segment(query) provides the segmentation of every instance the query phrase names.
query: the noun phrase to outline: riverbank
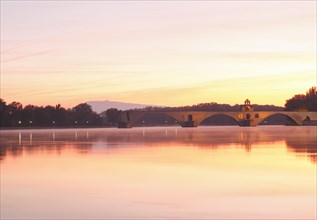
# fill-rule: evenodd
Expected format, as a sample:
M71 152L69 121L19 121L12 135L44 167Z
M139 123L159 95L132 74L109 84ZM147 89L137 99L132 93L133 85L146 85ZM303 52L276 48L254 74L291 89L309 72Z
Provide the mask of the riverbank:
M116 126L73 126L65 127L56 126L52 127L0 127L0 131L3 130L22 130L39 129L79 129L96 128L116 128Z

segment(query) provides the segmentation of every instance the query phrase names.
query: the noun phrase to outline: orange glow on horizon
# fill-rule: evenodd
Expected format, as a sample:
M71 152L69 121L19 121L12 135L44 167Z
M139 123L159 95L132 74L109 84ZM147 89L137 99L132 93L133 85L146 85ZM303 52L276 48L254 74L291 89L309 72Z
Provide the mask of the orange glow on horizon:
M66 107L72 107L82 102L110 100L132 103L169 106L179 106L210 102L238 104L248 97L253 103L284 106L285 100L296 94L302 94L316 84L316 1L297 2L293 1L274 2L270 1L248 2L219 2L215 1L197 2L98 2L37 2L1 1L1 97L7 102L18 101L23 104L46 105L61 104Z

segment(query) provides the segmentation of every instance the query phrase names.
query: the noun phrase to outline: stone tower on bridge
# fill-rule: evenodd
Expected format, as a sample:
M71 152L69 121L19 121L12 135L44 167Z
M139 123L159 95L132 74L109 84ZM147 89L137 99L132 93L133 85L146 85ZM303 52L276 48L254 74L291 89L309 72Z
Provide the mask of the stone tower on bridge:
M252 104L251 106L251 103L249 99L247 99L244 101L244 105L240 105L240 111L244 111L242 112L247 111L253 111L254 109Z
M246 99L244 103L244 105L240 105L240 112L242 112L238 114L239 124L241 126L251 126L251 114L245 112L253 112L254 110L254 108L249 99Z

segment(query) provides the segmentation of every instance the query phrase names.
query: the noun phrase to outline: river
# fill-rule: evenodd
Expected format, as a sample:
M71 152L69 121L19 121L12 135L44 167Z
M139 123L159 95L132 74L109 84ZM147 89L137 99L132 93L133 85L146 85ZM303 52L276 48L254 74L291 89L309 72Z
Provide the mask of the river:
M0 150L1 180L1 219L317 219L316 191L317 151L316 147L317 127L281 126L238 127L232 126L207 126L195 128L167 127L120 129L111 128L97 129L57 129L35 130L2 130Z

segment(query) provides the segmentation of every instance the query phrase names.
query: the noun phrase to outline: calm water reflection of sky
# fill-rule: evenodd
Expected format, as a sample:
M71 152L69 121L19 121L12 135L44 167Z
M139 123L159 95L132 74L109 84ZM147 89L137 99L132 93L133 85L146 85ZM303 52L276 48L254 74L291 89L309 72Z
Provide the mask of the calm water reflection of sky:
M1 218L62 219L68 218L79 219L126 219L137 218L218 219L316 219L316 166L317 158L316 139L317 127L302 127L264 126L252 128L228 127L209 127L187 128L170 127L166 128L100 129L29 130L1 131Z

